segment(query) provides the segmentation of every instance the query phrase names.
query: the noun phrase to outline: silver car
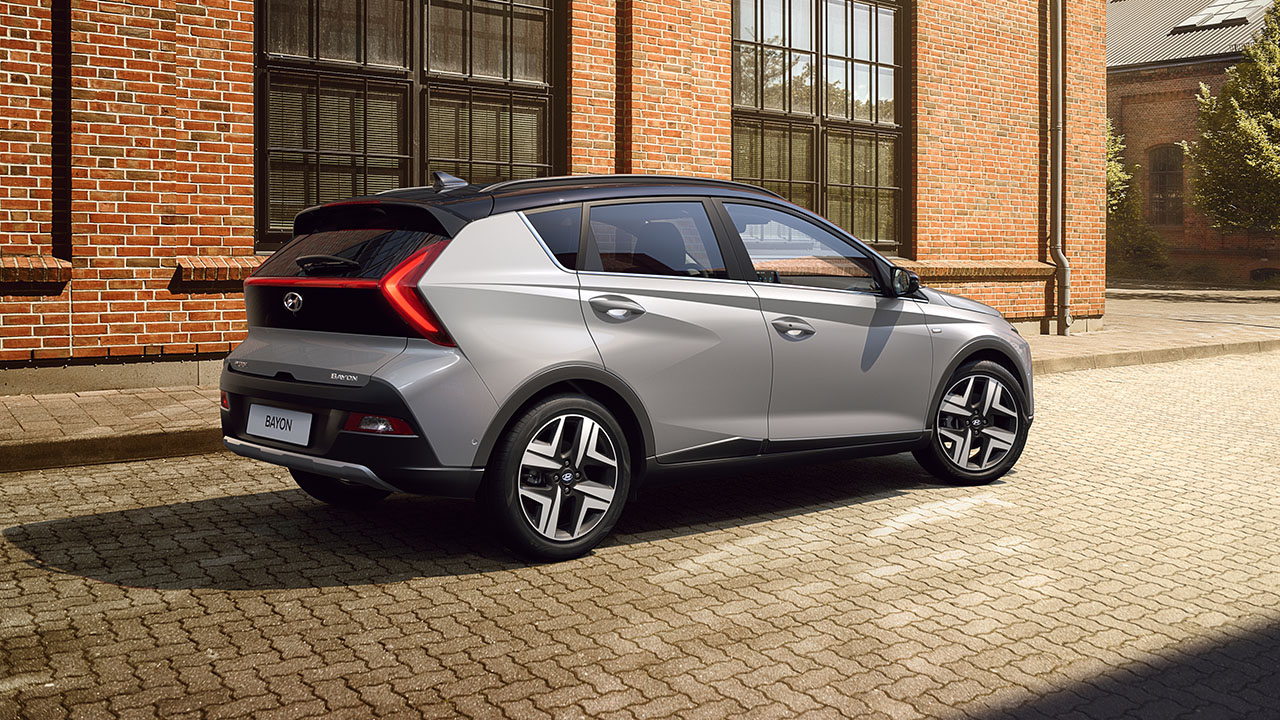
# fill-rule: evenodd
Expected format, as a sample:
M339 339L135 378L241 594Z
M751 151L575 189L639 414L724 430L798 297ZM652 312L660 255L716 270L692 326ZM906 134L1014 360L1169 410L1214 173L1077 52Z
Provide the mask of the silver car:
M245 285L249 336L227 359L221 381L224 443L237 454L288 467L301 489L324 502L359 507L398 492L478 499L486 505L514 551L541 560L581 556L602 540L643 483L668 471L721 469L743 464L913 452L923 466L947 483L986 483L1008 472L1021 454L1033 416L1030 347L997 311L979 303L921 287L917 279L835 225L758 187L723 181L658 176L593 176L509 181L481 187L438 173L434 184L314 207L295 217L294 239L264 262Z

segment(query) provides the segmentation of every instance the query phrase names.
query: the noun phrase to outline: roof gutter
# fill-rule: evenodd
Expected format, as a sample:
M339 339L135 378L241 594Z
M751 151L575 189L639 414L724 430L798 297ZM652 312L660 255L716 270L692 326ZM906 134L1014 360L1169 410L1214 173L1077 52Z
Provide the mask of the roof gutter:
M1068 335L1072 319L1070 313L1071 267L1063 248L1065 229L1066 86L1066 27L1065 0L1050 0L1050 63L1051 85L1050 111L1051 119L1050 146L1050 212L1049 251L1056 268L1058 335Z

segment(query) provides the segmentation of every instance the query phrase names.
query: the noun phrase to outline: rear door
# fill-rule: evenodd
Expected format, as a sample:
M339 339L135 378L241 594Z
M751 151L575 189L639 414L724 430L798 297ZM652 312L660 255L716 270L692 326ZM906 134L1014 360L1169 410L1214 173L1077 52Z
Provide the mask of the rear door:
M772 366L769 342L758 299L746 282L729 279L723 252L713 230L709 206L702 199L673 199L596 203L588 206L587 234L580 278L583 314L606 367L623 378L642 399L652 424L658 461L673 462L756 454L765 438Z

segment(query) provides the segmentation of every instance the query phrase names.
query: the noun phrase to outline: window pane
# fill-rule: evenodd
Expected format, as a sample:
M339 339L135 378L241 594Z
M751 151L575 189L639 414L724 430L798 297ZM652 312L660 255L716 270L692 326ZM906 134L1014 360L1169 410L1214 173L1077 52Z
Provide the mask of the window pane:
M323 151L364 152L364 106L363 89L361 85L344 83L334 83L323 86L319 102L319 148Z
M895 72L893 68L880 67L878 73L878 101L877 118L880 123L896 123L895 82Z
M846 187L827 187L826 192L826 210L825 217L846 230L850 230L852 226L852 216L851 189Z
M406 66L405 37L405 0L367 0L368 26L367 42L368 46L368 63L400 67Z
M547 12L542 10L514 8L513 54L513 79L537 82L546 82L546 58Z
M813 28L812 8L813 0L791 0L791 32L790 45L793 49L802 50L813 50L812 42Z
M429 156L433 161L470 158L470 109L465 96L451 96L434 94L428 103L428 114L427 143Z
M872 10L871 6L861 3L854 3L852 12L853 16L853 56L858 60L871 61L871 38L872 34L871 30Z
M827 154L826 158L827 176L827 182L839 184L849 184L851 180L851 161L852 151L849 133L832 132L827 135Z
M789 191L783 195L791 202L807 209L813 210L817 209L814 202L814 189L812 185L804 184L791 184Z
M371 154L394 155L408 155L406 122L407 96L402 90L370 89L368 96L368 125L366 135L367 151Z
M471 160L505 162L510 160L510 149L508 143L508 137L510 116L508 107L502 102L473 98L470 111L472 124L471 133L472 142L471 153Z
M898 191L882 190L879 193L879 207L877 241L883 243L897 243L897 231L896 224Z
M464 3L453 0L431 0L429 16L428 63L429 71L461 73L466 72L465 61Z
M783 22L783 0L763 0L762 43L780 46L785 46Z
M321 155L319 159L319 189L318 202L331 202L365 194L361 160L347 156L339 156Z
M503 78L506 70L507 30L507 11L510 6L503 3L494 3L477 0L473 3L472 18L472 61L471 74L484 77Z
M846 15L846 0L826 0L826 53L831 55L848 56L848 29Z
M897 185L896 178L896 139L882 136L878 142L879 149L878 154L878 184L882 187L893 187Z
M268 230L272 232L290 232L295 215L316 202L314 195L314 168L310 163L307 155L300 153L269 153L267 163L268 167L267 196Z
M806 128L804 129L793 129L790 135L790 174L787 179L794 181L810 181L814 180L813 143L813 134L812 129Z
M512 142L511 155L514 162L542 164L546 162L545 153L545 122L547 111L546 105L540 102L524 103L518 101L513 103L511 114L512 130Z
M790 112L809 114L813 111L812 99L813 91L813 55L792 52L790 88L791 102Z
M579 205L545 211L533 212L526 215L542 240L561 265L570 270L576 269L580 238L582 209Z
M760 156L761 158L760 131L759 126L740 123L734 123L733 130L732 150L733 154L733 174L735 178L756 179L761 178Z
M826 116L836 118L847 118L849 114L848 109L848 103L849 99L847 74L848 70L848 63L844 61L835 59L827 59L826 64Z
M790 179L788 163L790 153L788 133L785 127L769 126L764 129L763 150L763 177L767 179Z
M359 61L358 51L358 42L360 29L359 4L350 0L317 0L319 7L317 22L319 26L319 56L323 59L351 61Z
M853 117L858 120L871 121L873 108L872 99L872 66L856 62L853 66Z
M407 182L408 161L403 159L370 157L367 161L366 172L366 193L372 194L405 186Z
M868 258L860 249L821 227L794 215L761 206L726 203L725 207L741 237L761 281L821 288L869 290L874 286Z
M787 54L785 50L775 49L766 47L763 52L763 75L762 104L764 108L775 110L785 110L786 94Z
M268 147L276 149L315 149L315 123L316 101L313 81L301 79L281 79L274 77L269 80L268 106L267 110L268 120Z
M733 20L734 34L735 39L755 42L757 39L756 0L735 0Z
M727 273L710 222L701 203L686 202L682 203L644 203L597 206L590 211L590 227L604 272L630 273L684 277L727 278Z
M734 102L739 105L751 107L758 107L758 102L756 94L757 88L756 60L757 55L755 46L746 45L735 43L733 52L734 72L733 84L734 92Z
M312 56L309 0L269 0L267 7L268 16L266 25L269 27L268 52L300 56Z
M891 9L881 7L878 11L878 28L877 32L878 44L878 54L877 61L886 64L895 64L895 12Z
M854 135L853 185L874 186L876 182L876 150L873 136L861 133Z

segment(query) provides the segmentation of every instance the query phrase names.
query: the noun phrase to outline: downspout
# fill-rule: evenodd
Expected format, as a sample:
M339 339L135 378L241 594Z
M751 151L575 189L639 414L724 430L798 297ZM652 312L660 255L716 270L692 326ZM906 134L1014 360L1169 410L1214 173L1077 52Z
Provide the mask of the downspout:
M1072 320L1070 313L1071 267L1063 250L1065 205L1066 111L1066 19L1065 0L1051 0L1050 36L1051 112L1050 172L1050 226L1049 249L1056 268L1058 335L1068 335Z

